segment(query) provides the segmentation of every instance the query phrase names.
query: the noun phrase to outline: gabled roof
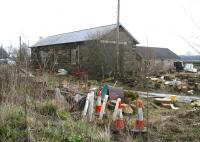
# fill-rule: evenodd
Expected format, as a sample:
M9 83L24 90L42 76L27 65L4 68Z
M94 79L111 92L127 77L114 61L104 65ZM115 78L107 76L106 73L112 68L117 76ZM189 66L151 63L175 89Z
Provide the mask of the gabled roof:
M49 36L45 38L40 40L34 45L31 47L36 47L52 45L63 44L67 43L82 42L84 41L96 39L98 37L93 36L89 36L92 35L101 34L102 36L112 31L117 27L116 24L114 24L110 25L104 26L92 28L78 31L66 33L50 36ZM120 23L120 25L123 29L127 31L128 34L132 37L134 42L138 44L139 42L123 27Z
M150 47L138 46L137 46L136 49L136 53L144 59L153 59L151 58L158 59L178 59L179 61L180 57L173 52L167 48Z

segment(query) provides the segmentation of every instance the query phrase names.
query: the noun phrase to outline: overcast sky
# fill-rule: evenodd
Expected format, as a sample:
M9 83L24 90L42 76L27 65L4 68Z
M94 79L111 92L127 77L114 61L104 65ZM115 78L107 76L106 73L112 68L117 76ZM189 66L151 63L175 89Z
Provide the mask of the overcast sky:
M28 42L32 45L38 40L40 36L45 37L51 35L74 31L89 28L116 23L117 9L117 0L0 0L0 16L1 20L0 29L0 43L8 47L11 43L17 48L19 44L19 36L21 35L23 41ZM196 53L183 38L187 39L191 43L200 43L200 25L200 0L121 0L121 6L120 21L139 42L144 45L168 48L178 54L185 54L189 52L196 54ZM199 50L199 47L194 47Z

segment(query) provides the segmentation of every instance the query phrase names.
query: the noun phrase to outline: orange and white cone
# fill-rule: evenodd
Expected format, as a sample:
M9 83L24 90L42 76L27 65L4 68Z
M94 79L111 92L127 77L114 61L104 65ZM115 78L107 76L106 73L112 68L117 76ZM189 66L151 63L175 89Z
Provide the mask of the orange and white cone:
M105 115L105 110L108 99L108 95L105 95L104 100L102 106L101 111L99 115L99 119L102 120L103 118L104 113Z
M137 118L135 128L139 130L143 130L144 128L144 124L143 113L142 106L142 102L137 102L139 103L138 106Z
M124 123L122 111L122 104L120 99L118 106L118 108L117 112L118 110L117 115L117 119L115 121L115 127L118 129L123 129L124 127Z
M96 109L96 113L100 113L101 111L101 93L99 89L98 88L97 97L97 103L95 111Z
M121 98L118 98L116 102L115 108L113 114L113 120L115 121L117 116L119 103L121 100Z

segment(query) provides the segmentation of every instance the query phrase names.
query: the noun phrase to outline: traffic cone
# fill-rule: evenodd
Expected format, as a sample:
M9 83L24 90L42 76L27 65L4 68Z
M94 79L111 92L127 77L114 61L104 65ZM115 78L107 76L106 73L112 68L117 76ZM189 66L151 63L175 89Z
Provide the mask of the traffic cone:
M121 100L121 98L118 98L116 102L115 108L113 114L113 120L115 121L117 116L119 103Z
M108 99L108 95L105 95L104 100L103 102L101 111L99 115L99 119L102 120L103 118L104 113L105 115L105 110Z
M97 103L95 111L96 109L96 113L100 113L101 109L101 93L99 89L98 88L97 97Z
M138 109L136 123L135 128L139 130L143 130L144 129L144 125L143 112L142 108L143 104L142 101L138 101L138 102L137 106L138 104Z
M122 111L122 104L120 99L118 106L117 119L115 121L115 127L118 129L123 129L124 127L124 123Z

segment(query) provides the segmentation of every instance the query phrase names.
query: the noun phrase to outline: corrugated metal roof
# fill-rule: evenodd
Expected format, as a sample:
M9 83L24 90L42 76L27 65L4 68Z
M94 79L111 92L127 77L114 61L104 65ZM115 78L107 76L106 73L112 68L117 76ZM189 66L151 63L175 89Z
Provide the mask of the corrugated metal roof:
M44 46L60 44L69 43L80 42L95 39L98 37L92 36L97 34L104 35L109 32L115 29L116 28L116 24L112 24L112 25L103 26L94 28L87 29L73 32L66 33L50 36L49 36L46 38L40 40L35 44L32 46L30 47L35 47ZM123 25L119 25L121 26L127 31L136 43L140 43L122 26Z
M140 55L143 59L153 59L151 58L160 59L180 59L180 57L173 52L167 48L150 47L149 47L137 46L136 49L136 53Z

